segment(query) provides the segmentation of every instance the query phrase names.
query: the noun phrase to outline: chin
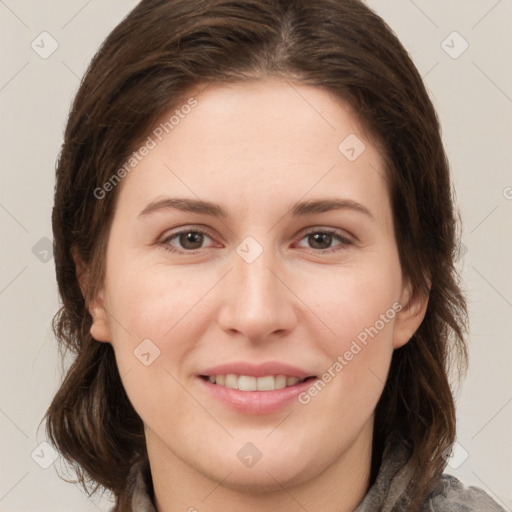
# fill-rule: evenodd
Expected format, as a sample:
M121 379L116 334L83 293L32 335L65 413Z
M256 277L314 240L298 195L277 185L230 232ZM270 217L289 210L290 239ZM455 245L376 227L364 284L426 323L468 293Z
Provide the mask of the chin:
M265 464L260 460L258 467L248 468L233 467L229 469L230 473L226 478L227 472L221 476L217 470L215 475L209 475L210 477L214 476L214 481L220 481L225 478L222 482L222 486L247 494L261 495L278 491L282 491L283 487L287 488L302 484L310 479L314 476L310 471L299 470L294 465L284 461L278 464Z
M261 453L261 458L255 462L248 461L245 465L242 461L246 453L252 453L257 456L254 446L249 445L245 448L245 452L240 449L240 443L236 441L236 448L225 448L215 455L211 455L209 464L205 465L203 459L196 468L206 477L217 482L222 482L223 486L248 494L270 493L280 490L284 487L291 487L305 483L328 466L330 461L326 460L319 460L318 454L313 451L307 454L303 448L290 442L286 449L275 445L260 443ZM235 457L226 457L227 453L233 453Z

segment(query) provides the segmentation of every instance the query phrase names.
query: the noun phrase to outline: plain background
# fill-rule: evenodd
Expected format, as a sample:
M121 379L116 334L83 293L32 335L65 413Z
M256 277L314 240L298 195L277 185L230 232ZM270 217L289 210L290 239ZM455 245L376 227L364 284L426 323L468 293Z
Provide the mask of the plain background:
M45 441L44 428L38 426L59 384L61 373L50 322L58 306L53 260L49 249L52 237L50 219L53 198L54 172L69 107L87 65L104 38L137 2L133 0L0 0L0 49L1 166L0 219L3 261L0 268L1 348L0 432L1 437L0 512L84 511L109 510L108 497L89 499L79 487L60 481ZM512 381L510 374L512 359L511 329L512 181L511 169L512 115L512 35L510 28L512 1L506 0L457 1L453 0L370 0L370 4L397 33L424 78L440 118L463 222L460 266L469 302L471 324L469 373L458 394L458 450L447 471L467 482L483 488L510 511L512 506ZM53 54L44 59L39 54L52 50L52 38L59 45Z

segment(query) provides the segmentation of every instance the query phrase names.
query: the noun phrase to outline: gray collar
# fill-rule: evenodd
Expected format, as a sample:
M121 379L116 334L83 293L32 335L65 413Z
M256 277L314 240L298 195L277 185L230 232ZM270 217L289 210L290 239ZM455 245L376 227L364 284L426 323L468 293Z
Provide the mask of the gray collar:
M376 480L354 512L407 512L410 496L407 490L413 476L409 461L411 452L400 438L393 435L387 442L383 455L383 459ZM439 481L421 508L421 512L505 512L505 510L494 501L483 491L474 487L467 488L455 477L445 474ZM127 493L133 512L157 512L152 497L151 475L148 460L140 459L132 465L127 481Z

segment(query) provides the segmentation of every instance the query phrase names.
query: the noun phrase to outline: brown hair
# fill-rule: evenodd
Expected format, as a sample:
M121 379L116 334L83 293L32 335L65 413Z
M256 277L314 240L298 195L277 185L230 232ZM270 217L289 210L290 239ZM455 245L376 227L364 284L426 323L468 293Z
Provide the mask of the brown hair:
M144 0L111 32L92 61L73 103L57 168L53 228L57 280L63 304L53 323L62 350L69 349L76 355L46 415L48 436L75 470L85 488L89 480L115 493L118 510L130 510L124 491L130 466L136 457L147 458L143 424L132 407L121 382L111 345L95 341L90 334L91 318L86 306L104 279L104 256L119 186L98 200L93 193L115 174L163 112L178 105L193 87L212 82L248 81L273 76L326 89L349 104L384 152L397 244L403 273L415 293L430 295L424 320L408 344L394 352L388 379L375 413L373 477L378 469L384 443L391 433L398 430L411 446L414 471L408 510L416 510L445 468L444 454L455 438L455 406L447 375L451 357L464 369L467 355L463 336L466 328L466 307L454 265L456 254L456 227L448 165L441 139L438 119L418 71L389 26L359 0ZM93 278L81 293L73 256L76 251Z

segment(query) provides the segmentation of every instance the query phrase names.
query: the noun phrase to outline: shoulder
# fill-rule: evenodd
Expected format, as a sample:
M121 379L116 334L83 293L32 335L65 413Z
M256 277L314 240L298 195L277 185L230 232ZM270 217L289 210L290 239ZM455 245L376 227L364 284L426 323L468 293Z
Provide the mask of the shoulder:
M135 512L156 512L156 509L153 498L154 493L149 462L147 458L143 457L136 457L133 461L128 475L127 476L125 489L119 498L116 504L109 512L118 512L122 510L129 510Z
M466 486L454 476L444 473L435 488L428 498L423 509L426 512L505 512L505 509L490 497L486 492L479 488L472 486Z

